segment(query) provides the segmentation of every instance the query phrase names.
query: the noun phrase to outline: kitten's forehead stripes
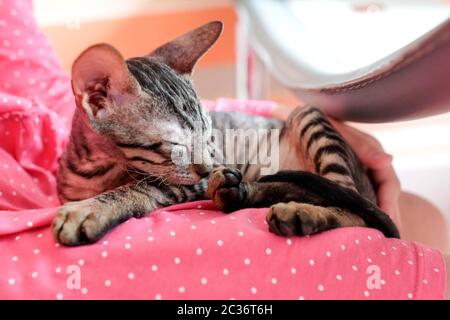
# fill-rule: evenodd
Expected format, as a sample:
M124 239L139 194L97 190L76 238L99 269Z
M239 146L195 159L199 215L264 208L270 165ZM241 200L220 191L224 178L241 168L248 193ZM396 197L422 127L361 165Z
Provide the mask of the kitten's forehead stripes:
M191 130L197 129L201 125L202 129L208 129L210 125L207 117L201 108L200 103L190 81L186 77L179 75L163 63L146 57L139 57L130 59L126 61L130 72L135 78L141 87L143 91L151 96L161 100L169 109L168 111L179 118L183 125L187 126Z

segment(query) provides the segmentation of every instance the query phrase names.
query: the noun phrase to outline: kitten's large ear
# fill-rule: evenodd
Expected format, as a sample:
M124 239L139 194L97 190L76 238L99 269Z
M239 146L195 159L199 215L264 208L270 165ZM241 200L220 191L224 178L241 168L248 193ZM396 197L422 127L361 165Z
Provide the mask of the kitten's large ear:
M162 61L181 74L189 75L191 74L196 63L210 47L214 44L221 34L223 27L223 23L219 21L213 21L197 28L187 33L182 35L154 50L150 55L152 57Z
M131 75L122 55L113 47L107 44L98 44L85 49L75 61L72 67L72 89L79 105L90 115L96 117L102 116L112 104L123 101L123 96L137 94L139 91L139 86L137 82Z

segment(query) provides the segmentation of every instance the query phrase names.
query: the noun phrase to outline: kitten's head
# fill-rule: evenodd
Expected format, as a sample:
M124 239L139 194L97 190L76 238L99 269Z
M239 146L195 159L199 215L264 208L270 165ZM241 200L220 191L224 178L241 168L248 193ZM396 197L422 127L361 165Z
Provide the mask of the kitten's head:
M171 183L182 184L192 184L198 181L209 172L212 162L210 150L207 146L211 135L211 121L208 114L201 106L190 79L190 76L197 61L217 40L222 30L222 22L211 22L179 37L158 48L147 56L125 60L115 48L106 44L100 44L87 48L75 61L72 68L72 86L77 105L91 128L102 135L109 137L124 153L131 168Z

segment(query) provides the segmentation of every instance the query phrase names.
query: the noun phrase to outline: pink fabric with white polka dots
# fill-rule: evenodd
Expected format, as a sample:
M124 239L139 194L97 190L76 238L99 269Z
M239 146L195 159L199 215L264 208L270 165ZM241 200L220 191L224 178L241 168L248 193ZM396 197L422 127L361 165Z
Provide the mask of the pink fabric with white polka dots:
M67 139L68 126L74 107L67 75L63 73L46 39L38 29L32 16L30 1L14 1L0 0L0 294L0 298L53 299L266 299L441 299L445 288L445 268L441 253L410 242L384 238L380 232L365 228L350 228L334 230L310 237L285 239L269 233L264 220L267 209L248 209L225 215L213 209L209 201L182 204L154 212L151 216L138 220L132 219L116 228L97 244L74 248L64 248L57 245L52 237L49 226L58 204L55 191L55 173L58 158ZM205 103L213 109L247 109L260 114L269 114L271 104L267 102L241 102L222 100Z

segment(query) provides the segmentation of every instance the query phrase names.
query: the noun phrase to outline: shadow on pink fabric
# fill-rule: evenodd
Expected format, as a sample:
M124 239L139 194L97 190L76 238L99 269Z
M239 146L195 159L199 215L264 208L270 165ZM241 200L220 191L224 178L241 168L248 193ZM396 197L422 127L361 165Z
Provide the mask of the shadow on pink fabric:
M55 177L57 162L67 140L71 117L74 107L68 76L63 72L46 38L37 27L32 15L31 1L16 1L0 0L0 141L0 298L5 299L443 299L445 287L445 268L442 256L438 251L410 242L385 238L376 230L365 228L343 228L308 237L282 238L269 233L265 220L267 209L245 209L226 215L214 209L210 201L186 203L159 210L140 220L132 219L114 229L95 245L71 248L61 247L54 240L49 226L58 206ZM221 99L204 103L212 110L237 110L268 116L273 105L269 102Z

